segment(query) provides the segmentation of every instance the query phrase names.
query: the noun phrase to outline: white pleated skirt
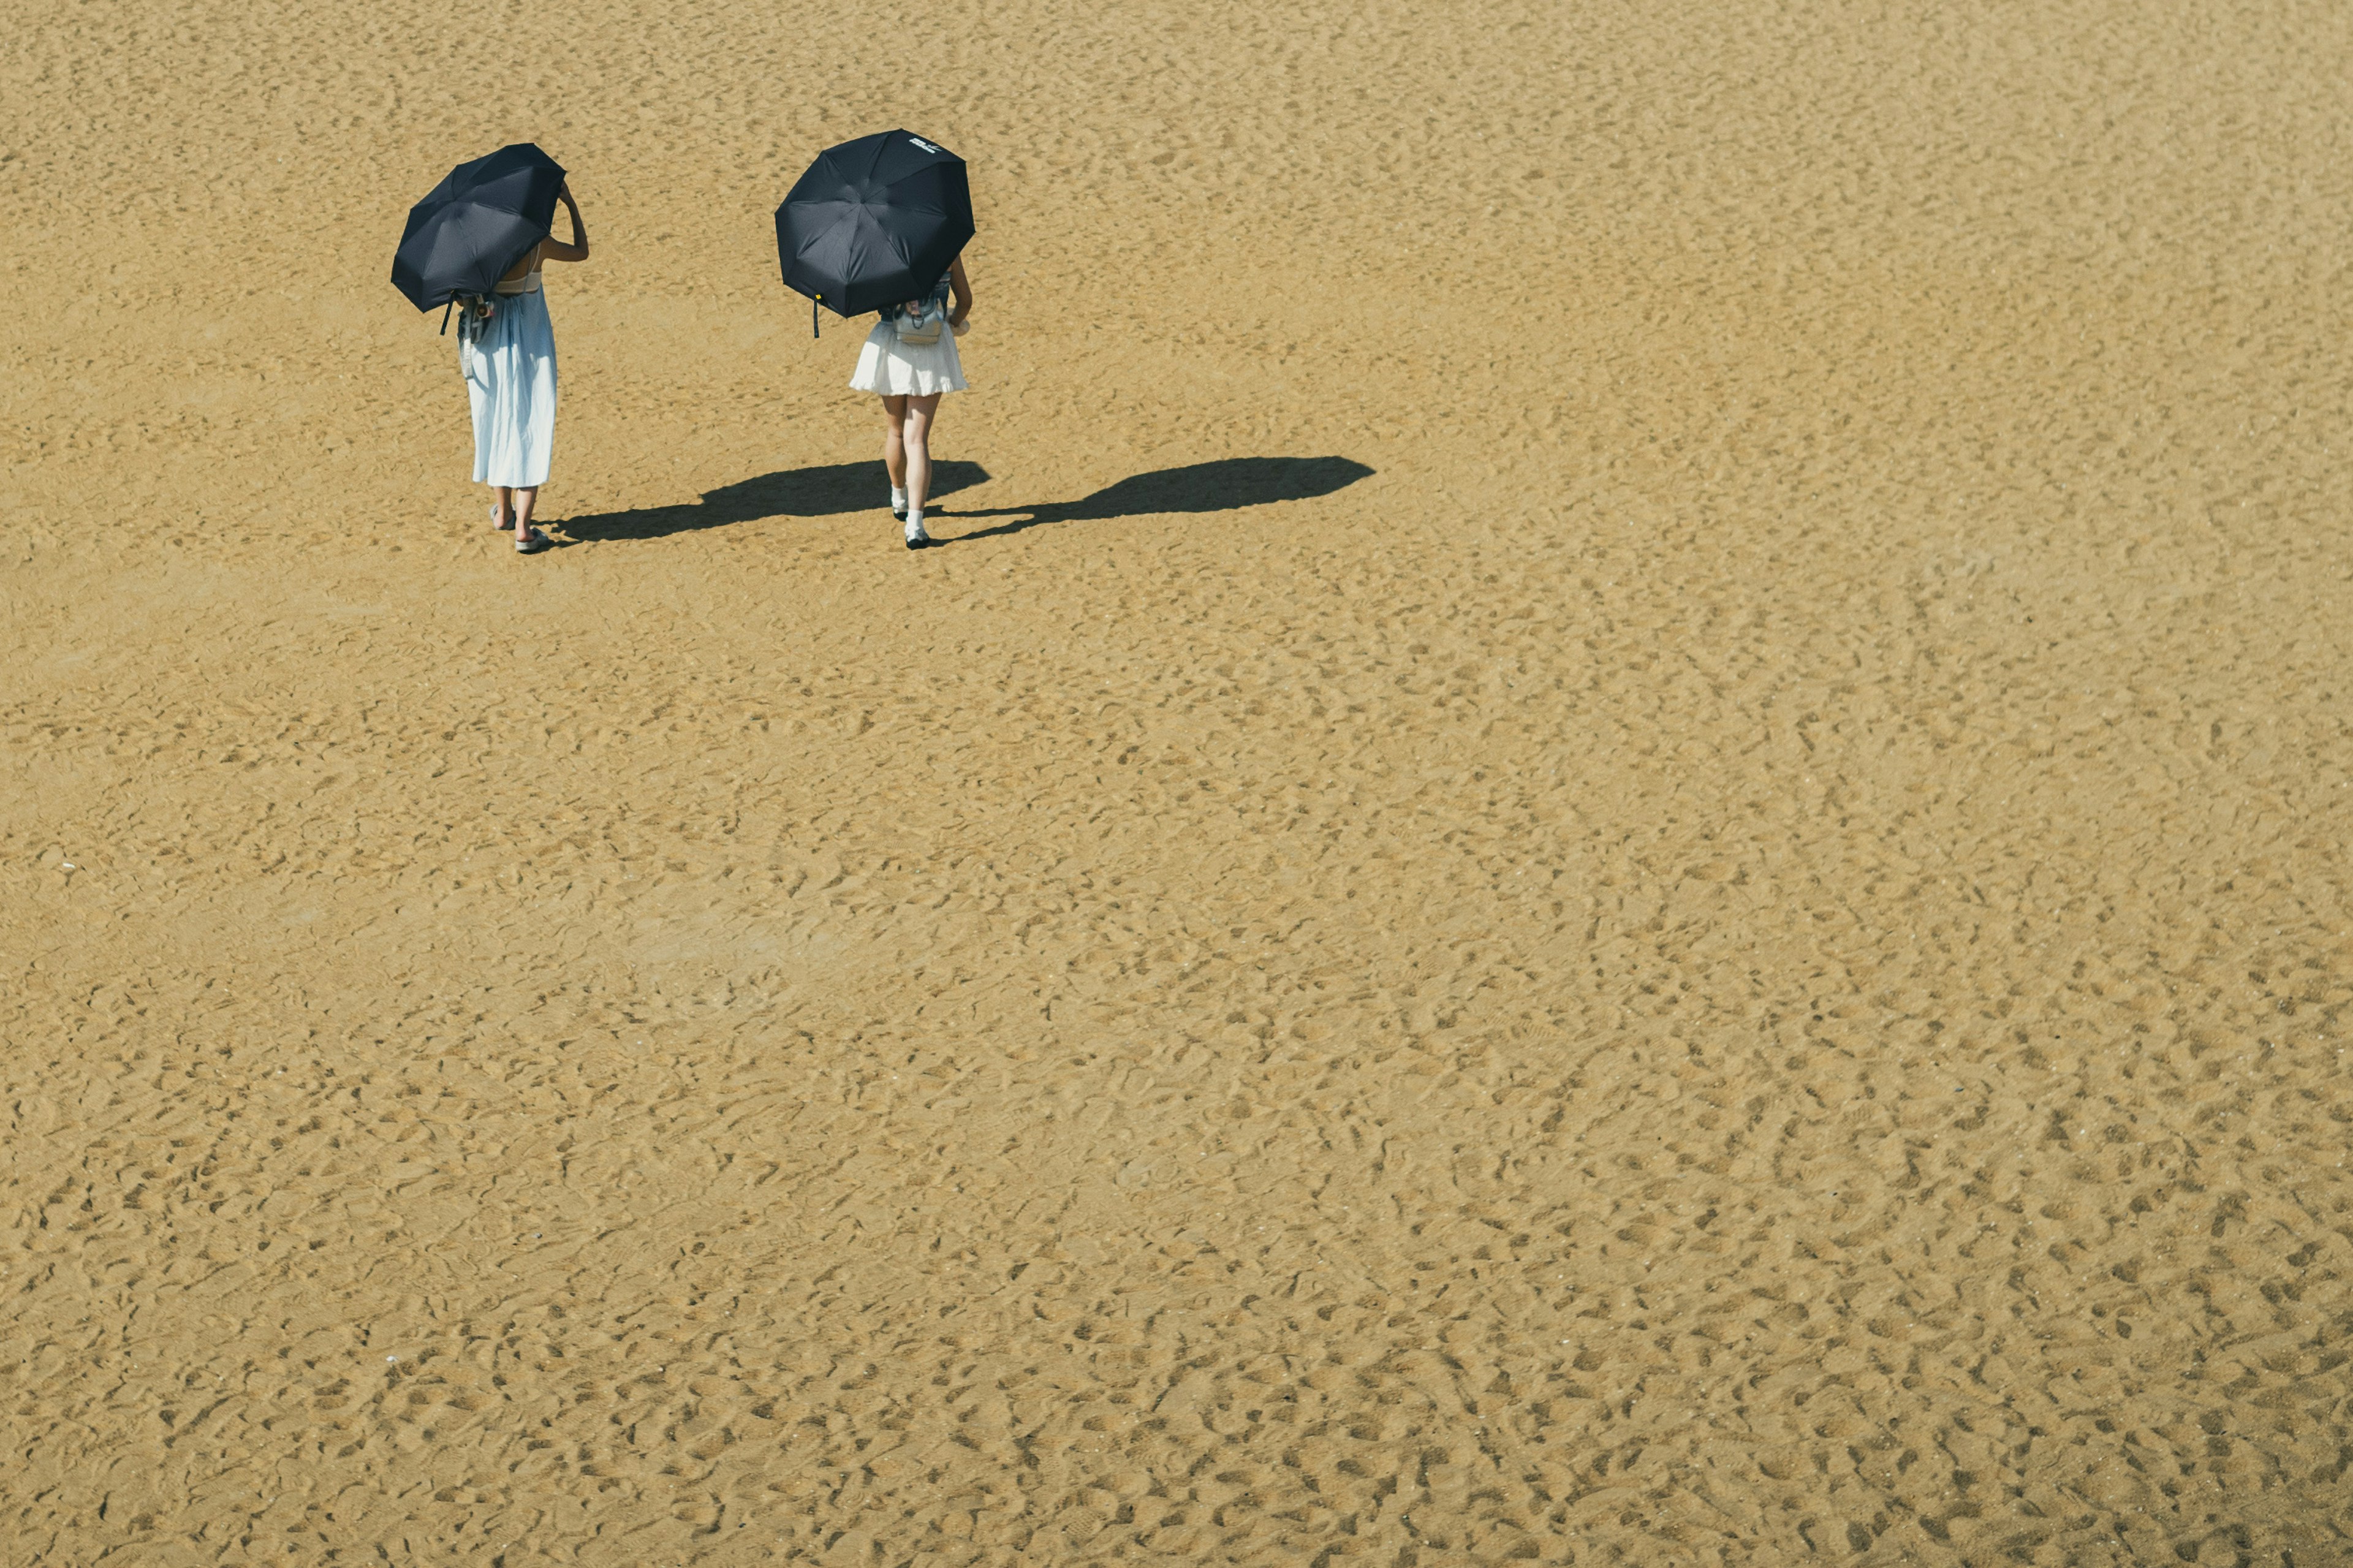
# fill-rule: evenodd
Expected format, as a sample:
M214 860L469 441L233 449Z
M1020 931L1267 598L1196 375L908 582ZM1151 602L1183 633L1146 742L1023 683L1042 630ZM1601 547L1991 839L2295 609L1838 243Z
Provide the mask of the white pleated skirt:
M544 483L549 471L557 395L557 366L551 322L543 290L495 297L493 316L480 327L478 338L460 342L460 356L470 405L475 442L474 481L497 486L534 488Z
M953 331L943 330L936 343L918 346L900 342L893 321L883 321L873 328L862 347L849 386L854 390L885 395L927 395L966 389Z

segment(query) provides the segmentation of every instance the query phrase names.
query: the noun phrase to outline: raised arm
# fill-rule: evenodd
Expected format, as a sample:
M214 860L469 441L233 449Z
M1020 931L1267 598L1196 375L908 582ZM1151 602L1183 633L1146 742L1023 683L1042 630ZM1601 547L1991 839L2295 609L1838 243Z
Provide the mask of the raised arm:
M953 297L950 319L953 325L961 325L968 314L974 300L960 254L951 264L950 278Z
M550 238L541 244L541 253L543 259L568 262L585 261L589 256L589 245L579 208L569 189L568 181L559 188L559 197L569 213L573 230L573 239L569 245Z

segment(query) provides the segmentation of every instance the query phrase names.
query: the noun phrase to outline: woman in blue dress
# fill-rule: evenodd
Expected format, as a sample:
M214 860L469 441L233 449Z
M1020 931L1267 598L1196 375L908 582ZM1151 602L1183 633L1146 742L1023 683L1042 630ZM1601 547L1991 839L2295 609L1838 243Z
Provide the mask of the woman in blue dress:
M544 261L583 262L590 253L580 212L566 183L558 193L572 219L573 239L569 245L548 238L533 247L495 286L493 295L472 307L460 336L461 368L467 384L476 445L474 481L496 487L490 521L495 529L515 531L515 551L528 555L550 548L553 541L531 523L538 489L548 475L557 394L556 360L550 321L542 287L541 268Z

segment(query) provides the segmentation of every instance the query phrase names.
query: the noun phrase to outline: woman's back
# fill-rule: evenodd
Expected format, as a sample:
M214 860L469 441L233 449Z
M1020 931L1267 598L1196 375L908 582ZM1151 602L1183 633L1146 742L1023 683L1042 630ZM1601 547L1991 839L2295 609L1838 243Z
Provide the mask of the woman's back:
M509 296L540 291L542 286L543 246L533 246L517 264L495 284L495 292Z

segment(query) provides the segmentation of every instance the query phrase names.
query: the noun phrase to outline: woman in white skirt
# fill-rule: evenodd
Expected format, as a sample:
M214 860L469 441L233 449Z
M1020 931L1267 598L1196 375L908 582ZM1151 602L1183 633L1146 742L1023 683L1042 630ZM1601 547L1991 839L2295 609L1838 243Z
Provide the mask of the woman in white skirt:
M557 394L557 371L552 327L542 288L541 267L544 261L581 262L590 254L583 220L567 184L558 191L574 227L570 245L549 238L537 244L495 286L493 297L480 302L460 336L461 366L470 397L476 449L473 480L496 487L490 521L495 529L514 531L517 552L534 553L551 547L552 541L532 523L537 491L548 475Z
M887 308L864 343L849 386L881 395L885 416L884 458L890 479L893 516L903 521L905 547L915 551L934 543L923 528L923 511L931 479L929 438L942 395L966 388L955 340L965 332L973 298L960 256L926 299Z

